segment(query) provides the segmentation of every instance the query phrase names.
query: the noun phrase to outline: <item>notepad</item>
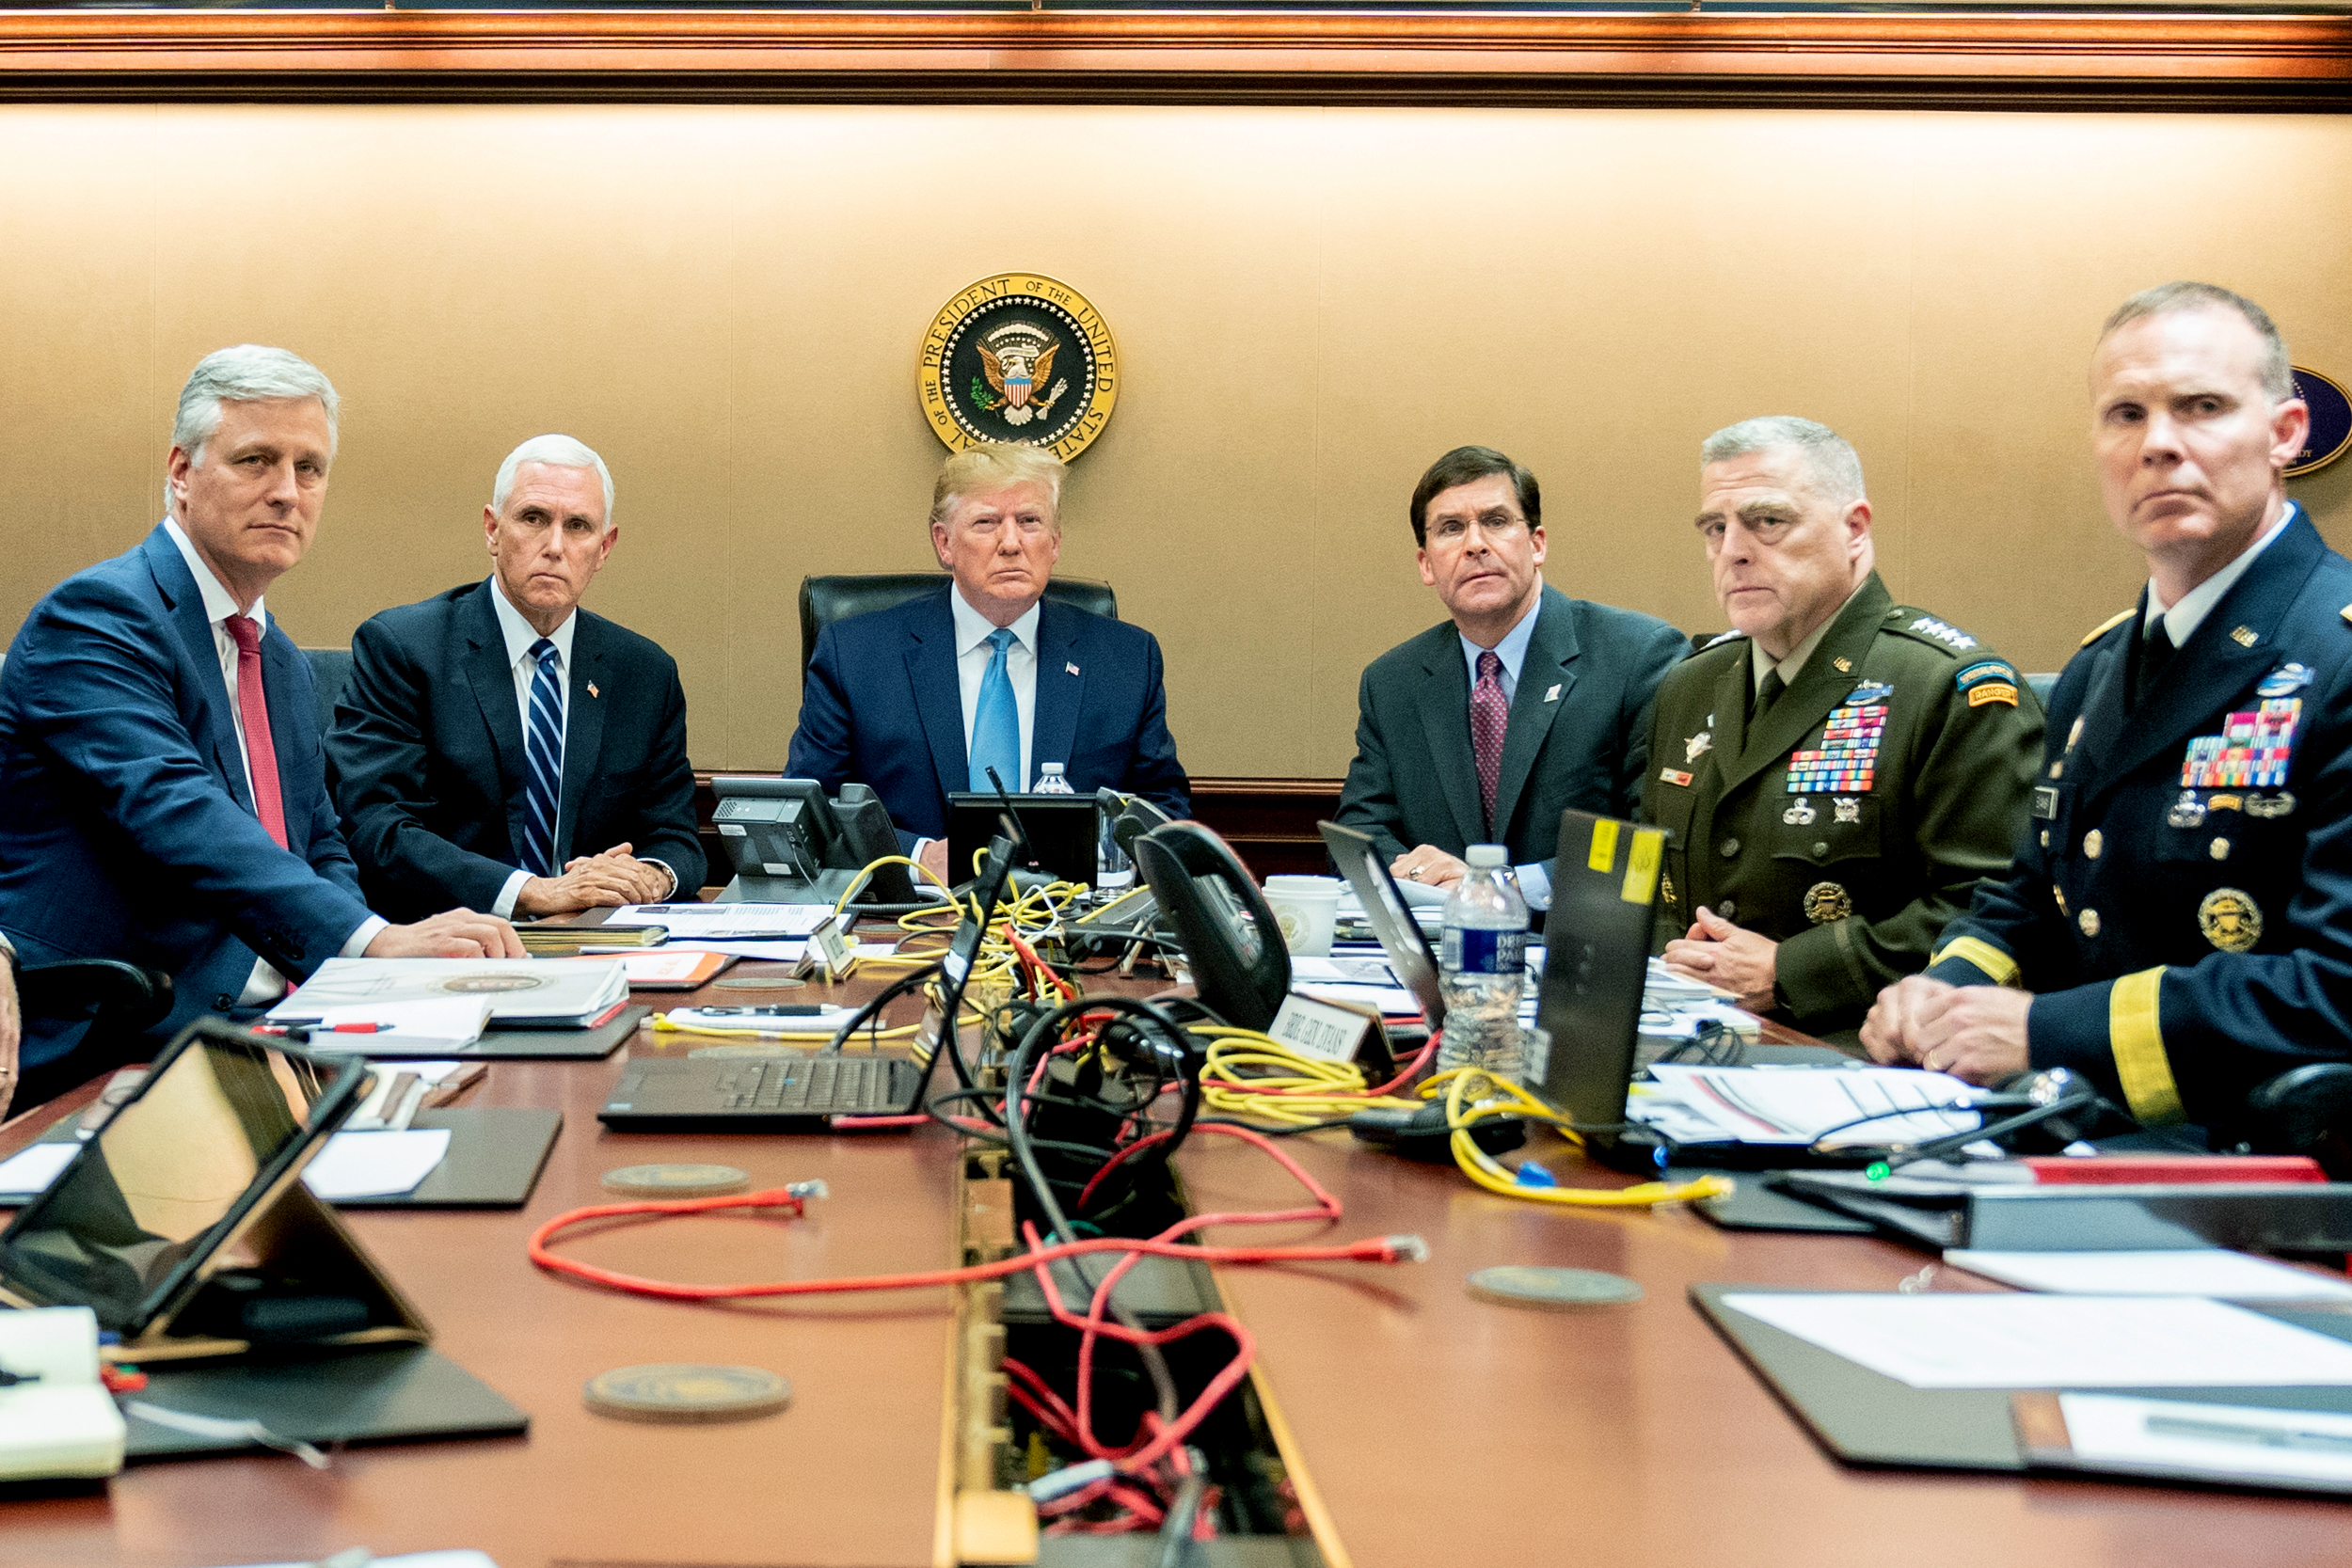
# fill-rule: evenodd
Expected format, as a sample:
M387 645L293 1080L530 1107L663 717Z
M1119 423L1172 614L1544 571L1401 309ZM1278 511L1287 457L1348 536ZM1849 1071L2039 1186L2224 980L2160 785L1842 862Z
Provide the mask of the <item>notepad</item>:
M2156 1251L2068 1252L2002 1252L1952 1249L1943 1255L1947 1264L2026 1290L2047 1293L2146 1296L2195 1296L2235 1301L2352 1301L2352 1283L2242 1253L2219 1249L2191 1248Z
M90 1478L114 1474L122 1467L127 1426L99 1377L97 1316L86 1307L59 1307L0 1313L0 1365L27 1380L0 1390L0 1481L44 1478Z
M402 1196L414 1190L446 1157L453 1134L448 1127L365 1132L345 1132L333 1135L304 1170L303 1180L314 1196L327 1202Z
M2352 1344L2232 1306L2196 1298L1971 1293L1740 1293L1724 1295L1723 1305L1915 1388L2254 1387L2352 1385Z

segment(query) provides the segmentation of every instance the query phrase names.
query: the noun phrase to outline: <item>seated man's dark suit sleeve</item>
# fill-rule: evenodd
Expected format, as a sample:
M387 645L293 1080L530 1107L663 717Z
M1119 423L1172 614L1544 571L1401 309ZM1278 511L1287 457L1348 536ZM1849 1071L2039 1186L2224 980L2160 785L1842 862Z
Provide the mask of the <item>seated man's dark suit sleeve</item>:
M68 579L33 610L0 669L0 921L29 963L94 956L124 959L173 974L179 1002L160 1030L234 1001L258 956L295 981L313 974L369 917L321 778L313 684L304 658L273 623L261 650L290 850L279 847L254 816L210 627L186 565L160 528L138 548ZM27 1064L50 1060L73 1043L28 1029Z
M489 911L519 865L528 773L513 677L486 584L474 584L373 617L354 634L352 669L328 741L336 791L366 887L377 907L400 918L417 918L454 907ZM584 611L578 615L567 678L564 783L555 853L557 863L628 842L636 859L661 861L676 874L681 896L698 890L706 868L692 814L693 779L686 750L685 703L675 662L648 641Z
M2033 1068L2069 1067L2125 1103L2141 1121L2229 1126L2252 1086L2302 1064L2352 1057L2352 570L2298 515L2210 610L2143 702L2128 701L2140 614L2124 614L2089 637L2056 688L2033 810L2008 877L1980 886L1969 912L1947 926L1929 974L1957 984L2015 984L2035 994L2026 1027ZM2295 704L2285 783L2212 778L2196 770L2196 742L2222 736L2232 718Z
M1375 678L1379 664L1368 667L1359 680L1356 752L1347 772L1335 819L1342 825L1371 835L1385 863L1391 863L1413 846L1404 840L1405 820L1385 734L1387 717L1381 713Z
M789 746L786 776L817 781L829 796L837 794L843 783L870 782L856 771L855 736L841 640L841 622L821 630L805 675L798 722ZM896 805L890 810L903 850L910 853L920 834L911 832Z
M1121 793L1141 796L1176 819L1191 816L1188 778L1177 756L1175 744L1167 724L1163 655L1155 637L1140 632L1147 650L1143 683L1145 695L1135 723L1131 751L1121 782L1115 785Z

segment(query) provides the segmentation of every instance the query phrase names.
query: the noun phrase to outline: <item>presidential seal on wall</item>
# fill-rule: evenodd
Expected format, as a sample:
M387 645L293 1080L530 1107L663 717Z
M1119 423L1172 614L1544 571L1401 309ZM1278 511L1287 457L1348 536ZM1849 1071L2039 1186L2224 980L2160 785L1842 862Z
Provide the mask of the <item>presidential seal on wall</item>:
M1117 354L1110 331L1089 302L1068 285L1038 274L1014 272L977 280L958 293L936 315L924 336L918 383L923 414L936 436L956 451L984 441L1020 442L1046 447L1066 462L1084 451L1104 429L1117 397Z
M2303 450L2281 470L2287 479L2299 478L2330 465L2352 448L2352 397L2342 384L2314 371L2299 366L2292 368L2296 393L2309 408L2310 425Z

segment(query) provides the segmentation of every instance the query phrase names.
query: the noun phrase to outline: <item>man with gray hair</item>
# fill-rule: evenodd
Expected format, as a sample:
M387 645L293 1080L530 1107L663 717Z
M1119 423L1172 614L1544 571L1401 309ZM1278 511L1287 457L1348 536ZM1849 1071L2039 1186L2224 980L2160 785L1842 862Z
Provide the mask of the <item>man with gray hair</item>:
M23 1029L21 1084L11 1007L0 1004L0 1107L41 1101L162 1039L199 1014L259 1007L333 957L522 957L508 923L441 902L413 925L390 925L364 903L323 777L310 665L262 607L263 592L306 553L319 523L336 442L336 392L322 372L288 351L245 344L205 356L182 390L167 459L165 518L133 549L69 578L32 609L0 669L0 939L26 966L103 957L169 973L175 1004L146 1042L88 1039L88 1023L31 1019Z
M1896 605L1875 571L1871 512L1854 449L1824 425L1800 418L1769 415L1721 430L1703 442L1698 531L1731 628L1666 676L1655 706L1643 818L1672 829L1659 905L1667 962L1738 993L1751 1010L1772 1013L1818 1035L1854 1029L1883 985L1922 968L1944 924L1965 909L1979 883L2002 872L2024 817L2042 726L2040 704L2010 665L1966 633L1917 607Z
M617 543L612 476L597 453L568 436L546 435L523 442L502 462L483 516L491 577L374 616L354 634L354 665L326 746L361 881L377 908L399 911L473 901L502 915L547 916L695 894L706 871L694 821L683 691L675 660L654 642L578 606Z
M2134 295L2108 318L2090 358L2092 451L2109 520L2144 559L2149 577L2137 603L2089 632L2053 690L2048 745L2014 863L1944 933L1931 967L1882 993L1861 1037L1874 1056L1989 1083L2026 1069L2070 1069L2149 1125L2184 1122L2209 1130L2215 1148L2265 1134L2245 1117L2249 1093L2277 1074L2352 1056L2352 564L2329 546L2284 488L2284 469L2303 452L2311 421L2277 325L2255 303L2212 284L2174 281Z

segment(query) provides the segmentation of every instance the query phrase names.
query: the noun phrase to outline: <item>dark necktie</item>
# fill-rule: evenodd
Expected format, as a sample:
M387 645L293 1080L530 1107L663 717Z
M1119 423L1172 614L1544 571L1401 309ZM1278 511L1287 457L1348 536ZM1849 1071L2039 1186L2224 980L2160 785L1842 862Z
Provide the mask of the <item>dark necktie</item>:
M1508 705L1501 685L1502 662L1498 654L1489 649L1478 655L1477 678L1470 699L1470 727L1484 817L1489 833L1497 832L1494 816L1502 757L1508 728Z
M289 842L283 814L281 790L266 703L260 655L261 628L249 616L237 614L226 617L225 625L237 647L237 704L245 736L247 765L256 815L275 841L283 848Z
M2138 662L2134 689L2134 707L2143 704L2162 675L2176 651L2165 618L2159 615L2149 628L2140 646Z
M564 700L558 673L559 655L551 641L542 637L528 651L536 663L530 697L530 721L526 747L529 765L524 869L543 878L556 876L555 848L562 779Z
M1756 689L1754 709L1756 719L1760 721L1786 689L1786 685L1776 668L1768 672Z

